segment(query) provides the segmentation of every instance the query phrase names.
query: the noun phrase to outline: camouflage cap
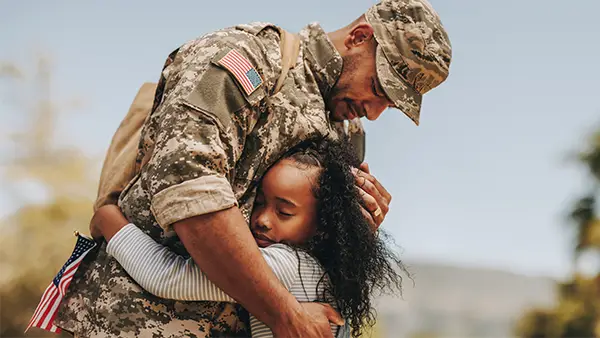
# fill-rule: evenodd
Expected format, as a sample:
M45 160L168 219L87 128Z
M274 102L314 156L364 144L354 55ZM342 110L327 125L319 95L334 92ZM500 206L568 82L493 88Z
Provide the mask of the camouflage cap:
M398 109L402 111L418 125L421 107L422 95L441 84L448 77L451 58L451 43L438 15L426 0L383 0L369 9L366 13L366 20L374 28L374 35L378 45L376 53L377 72L379 80L386 94Z

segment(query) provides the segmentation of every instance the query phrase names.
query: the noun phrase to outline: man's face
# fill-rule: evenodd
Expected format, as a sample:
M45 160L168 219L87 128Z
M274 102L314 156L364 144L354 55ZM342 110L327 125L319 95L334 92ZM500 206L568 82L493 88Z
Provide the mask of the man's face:
M326 103L328 109L331 113L332 120L337 121L349 120L359 117L365 117L369 120L376 120L386 108L393 106L385 94L377 78L374 47L363 46L354 53L343 56L343 70Z

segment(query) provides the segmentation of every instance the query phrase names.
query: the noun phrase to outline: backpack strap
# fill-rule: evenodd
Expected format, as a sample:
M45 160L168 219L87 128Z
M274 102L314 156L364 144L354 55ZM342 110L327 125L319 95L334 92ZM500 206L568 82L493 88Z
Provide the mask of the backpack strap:
M299 53L300 45L300 38L295 34L289 32L283 29L280 29L281 32L280 47L282 57L281 58L281 63L282 69L279 77L276 83L275 88L273 94L279 92L282 87L285 80L290 69L295 67Z

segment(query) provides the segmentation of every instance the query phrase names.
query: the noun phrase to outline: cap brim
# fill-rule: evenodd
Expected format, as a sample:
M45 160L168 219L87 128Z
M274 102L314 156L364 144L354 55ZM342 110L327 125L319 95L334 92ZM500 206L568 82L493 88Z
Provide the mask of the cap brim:
M413 87L406 83L396 72L387 59L381 46L378 44L376 52L376 66L378 78L384 91L388 97L393 103L395 107L404 113L417 125L419 125L419 121L422 99L422 95L416 91Z

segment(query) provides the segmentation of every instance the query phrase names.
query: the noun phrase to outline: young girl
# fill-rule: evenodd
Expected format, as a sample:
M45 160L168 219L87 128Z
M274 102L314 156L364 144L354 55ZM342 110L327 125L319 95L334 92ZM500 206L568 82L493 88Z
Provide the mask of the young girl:
M376 290L400 290L402 279L396 267L405 271L402 263L396 254L386 246L381 233L374 233L362 215L351 167L357 166L352 152L345 143L322 141L318 143L307 142L295 148L269 169L259 185L251 217L251 230L264 257L279 279L300 302L316 301L330 304L339 311L351 329L354 337L360 336L364 328L376 323L370 295ZM120 213L115 214L115 205L100 208L92 222L108 241L107 252L116 259L138 284L152 294L164 298L191 301L235 301L209 281L191 258L185 259L157 243L133 224L129 224ZM251 331L253 337L273 337L270 329L251 315ZM332 325L334 337L340 331L338 326Z

